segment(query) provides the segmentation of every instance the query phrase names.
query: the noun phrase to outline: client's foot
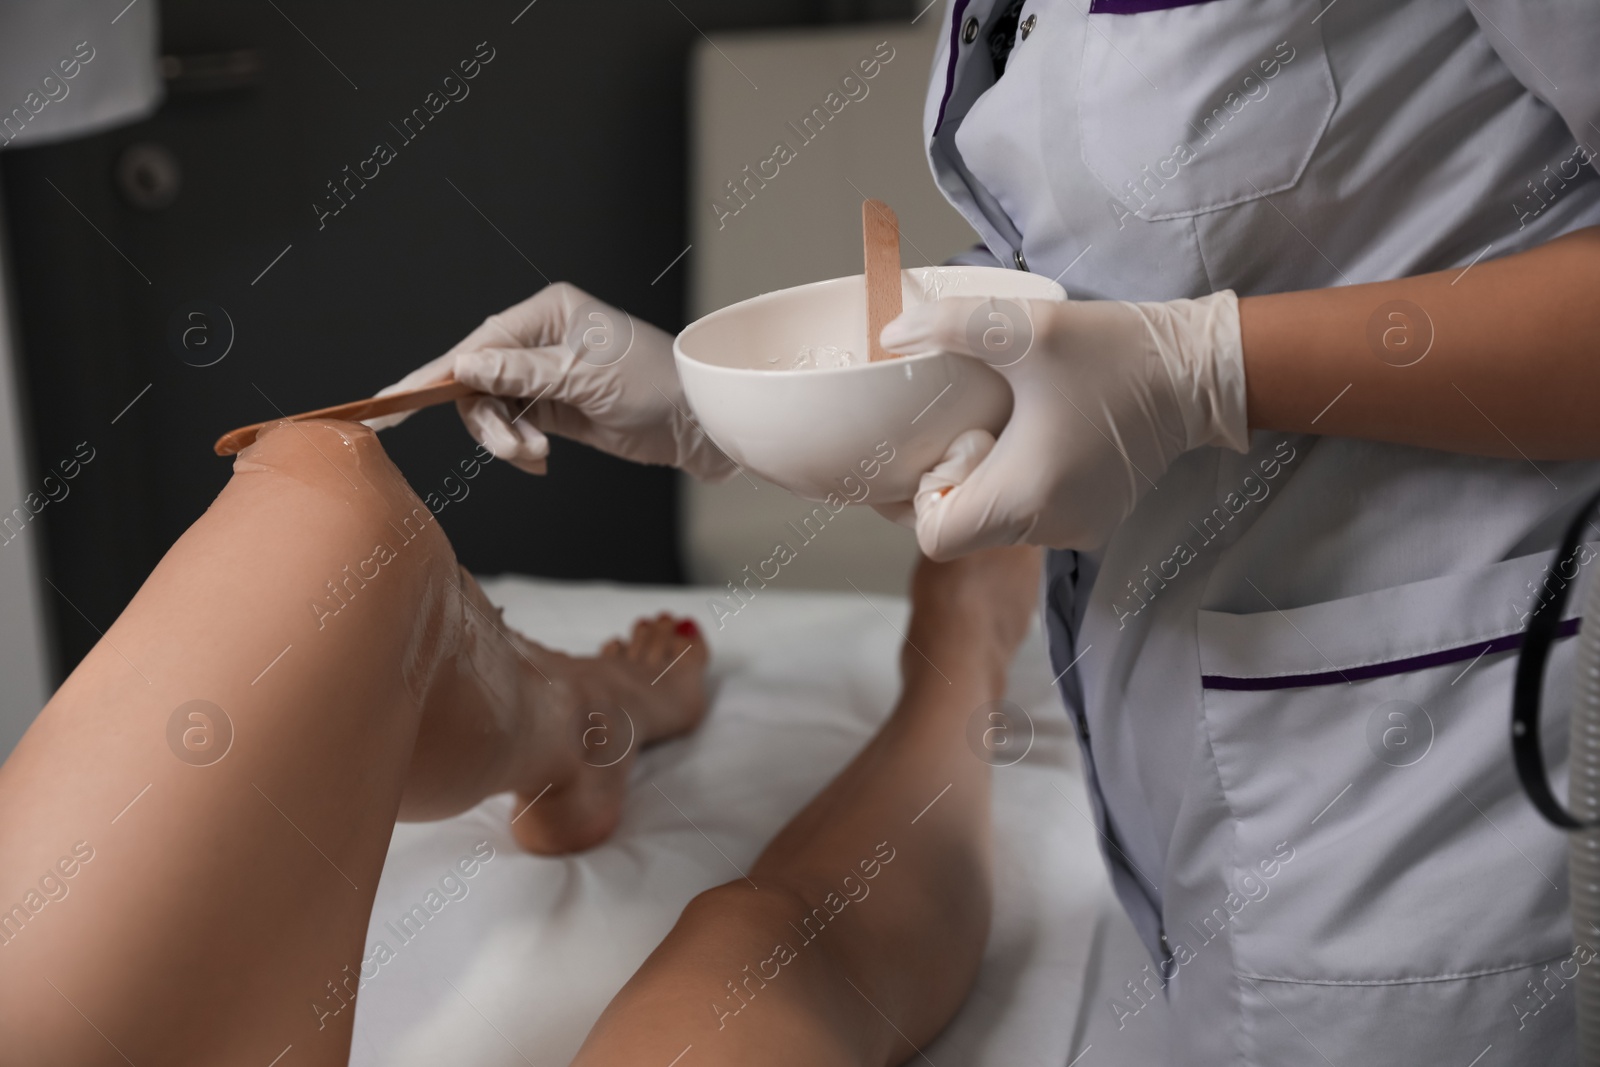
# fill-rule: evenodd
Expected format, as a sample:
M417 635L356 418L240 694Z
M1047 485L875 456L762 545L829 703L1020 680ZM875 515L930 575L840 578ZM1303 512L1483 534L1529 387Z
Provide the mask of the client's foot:
M613 639L594 657L564 657L540 650L548 660L544 669L557 675L556 713L566 720L566 737L555 744L566 749L554 773L518 792L513 810L512 831L519 844L537 854L558 854L588 849L608 838L620 820L631 765L639 747L688 732L698 725L708 708L705 674L709 656L707 644L692 620L663 615L637 621L628 640Z

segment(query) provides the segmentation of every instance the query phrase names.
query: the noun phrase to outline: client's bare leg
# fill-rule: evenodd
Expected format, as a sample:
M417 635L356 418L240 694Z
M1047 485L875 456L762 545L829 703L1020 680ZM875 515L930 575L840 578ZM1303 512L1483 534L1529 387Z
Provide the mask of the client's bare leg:
M308 423L271 429L236 461L234 476L213 505L174 545L121 616L52 698L0 773L0 1060L33 1065L164 1064L345 1064L354 1012L324 1007L350 995L378 878L395 818L440 818L506 789L540 800L512 825L523 844L550 852L588 846L609 833L618 817L627 759L602 770L581 741L595 711L612 721L625 708L641 743L690 728L703 713L704 644L652 619L598 660L560 656L507 631L472 579L458 568L447 540L367 429L347 424ZM688 652L657 685L650 683L687 644Z
M949 1021L973 982L986 938L990 912L989 766L966 743L967 726L975 710L1003 695L1006 669L1027 628L1037 593L1039 561L1036 549L994 550L948 564L922 563L915 576L909 641L901 656L905 687L892 717L852 763L778 834L743 880L710 890L689 903L674 929L606 1009L574 1063L583 1067L633 1067L640 1064L746 1065L883 1067L908 1060Z

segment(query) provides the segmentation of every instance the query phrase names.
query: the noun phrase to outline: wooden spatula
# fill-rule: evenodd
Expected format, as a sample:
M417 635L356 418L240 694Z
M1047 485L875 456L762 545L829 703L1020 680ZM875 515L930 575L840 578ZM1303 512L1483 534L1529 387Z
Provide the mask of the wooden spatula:
M448 378L438 383L381 397L356 401L284 417L292 422L319 418L355 421L429 407L473 394L478 391L452 378ZM276 419L235 429L219 438L213 448L219 457L236 454L255 440L261 429L283 419Z
M878 340L882 328L902 312L898 219L893 210L881 200L867 199L862 205L869 360L873 362L894 358L898 354L885 351Z

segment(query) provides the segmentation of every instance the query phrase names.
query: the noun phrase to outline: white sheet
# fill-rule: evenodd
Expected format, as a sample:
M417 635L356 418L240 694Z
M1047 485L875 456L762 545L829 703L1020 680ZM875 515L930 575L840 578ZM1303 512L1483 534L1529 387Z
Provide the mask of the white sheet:
M486 1067L567 1064L604 1005L670 928L684 903L696 892L739 876L775 831L856 752L888 711L897 692L897 656L907 609L900 598L766 590L719 633L710 618L705 590L574 585L505 577L484 583L511 623L548 646L588 652L644 614L665 610L697 616L712 641L716 701L706 723L691 737L647 750L638 761L624 820L611 841L580 856L552 859L522 854L508 838L509 797L498 797L451 821L398 826L377 895L366 955L382 940L394 954L361 988L351 1063L363 1067L452 1064ZM976 988L952 1025L923 1052L934 1065L1055 1066L1158 1062L1163 1023L1155 1006L1116 1032L1107 999L1145 963L1109 891L1097 848L1069 725L1054 693L1037 629L1012 669L1011 696L1033 716L1036 740L1025 761L994 773L998 888L994 923ZM494 851L454 895L404 944L394 925L482 841Z

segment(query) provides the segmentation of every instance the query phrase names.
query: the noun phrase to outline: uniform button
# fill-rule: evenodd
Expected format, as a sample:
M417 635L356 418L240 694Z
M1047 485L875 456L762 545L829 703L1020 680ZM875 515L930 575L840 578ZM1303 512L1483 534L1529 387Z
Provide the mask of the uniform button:
M1021 23L1020 30L1021 38L1025 40L1032 34L1037 22L1036 14L1031 14Z
M1026 272L1029 270L1027 262L1021 249L1019 247L1014 253L1014 262L1016 269Z
M977 38L979 30L979 24L976 17L969 17L964 23L962 31L962 39L963 43L970 44Z

